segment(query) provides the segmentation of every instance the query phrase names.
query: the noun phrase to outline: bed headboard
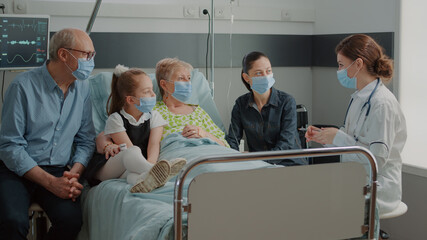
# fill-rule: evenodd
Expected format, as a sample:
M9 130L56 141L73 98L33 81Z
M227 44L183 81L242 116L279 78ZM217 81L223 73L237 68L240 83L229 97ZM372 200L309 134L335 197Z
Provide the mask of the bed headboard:
M102 72L92 76L88 79L91 90L92 104L93 108L92 110L95 129L97 134L104 130L105 122L108 117L106 110L106 104L111 90L112 72ZM188 103L199 105L207 112L218 127L225 131L225 129L218 111L214 102L211 96L211 93L208 82L203 74L198 69L194 69L191 74L192 94ZM150 77L153 83L153 89L157 96L157 101L161 100L160 97L159 87L155 78L155 74L149 74Z

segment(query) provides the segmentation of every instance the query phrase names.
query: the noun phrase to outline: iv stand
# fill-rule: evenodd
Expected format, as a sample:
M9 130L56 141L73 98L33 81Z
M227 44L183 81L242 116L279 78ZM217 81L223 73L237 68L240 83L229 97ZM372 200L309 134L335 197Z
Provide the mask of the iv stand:
M89 36L91 32L91 30L92 28L97 15L99 9L101 4L102 0L97 0L91 16L90 18L86 29L86 32Z
M210 83L212 99L214 99L214 19L215 15L214 4L214 0L211 0L211 13L212 17L211 24L210 30L211 28L211 44L210 48L211 52L211 83Z

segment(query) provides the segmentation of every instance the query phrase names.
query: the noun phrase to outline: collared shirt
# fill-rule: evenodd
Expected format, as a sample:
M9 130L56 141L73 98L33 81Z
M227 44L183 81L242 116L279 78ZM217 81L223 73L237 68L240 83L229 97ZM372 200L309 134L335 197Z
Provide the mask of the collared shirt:
M142 124L146 121L151 119L150 124L150 129L154 129L154 128L167 125L169 123L163 119L159 112L153 110L149 113L145 113L140 117L138 121L131 115L129 114L122 108L119 113L116 112L110 115L107 120L105 126L104 134L107 135L120 132L126 132L126 128L124 126L123 118L119 115L121 114L124 118L128 120L130 124L134 126L138 126Z
M377 201L380 214L393 211L399 204L401 200L401 173L402 163L401 154L407 138L406 123L405 118L398 102L394 95L380 82L370 101L371 107L368 117L366 116L367 106L363 107L374 89L377 81L373 81L362 89L352 94L352 101L345 120L345 126L338 131L333 141L333 146L361 146L370 150L376 158L378 171L378 178ZM366 160L363 156L356 156L347 154L343 156L343 161L353 161L358 160L368 168Z
M239 150L239 143L243 136L243 130L246 136L249 152L276 150L298 149L300 144L297 128L297 116L295 99L290 95L271 87L271 94L268 101L259 112L258 108L254 101L253 93L251 92L241 96L237 99L233 108L231 122L226 139L232 148Z
M48 71L46 63L41 67L19 74L10 85L6 93L2 111L2 123L0 133L0 158L10 170L21 176L37 165L42 166L65 166L80 163L86 166L95 148L95 133L92 118L92 107L88 82L77 80L69 86L66 98Z

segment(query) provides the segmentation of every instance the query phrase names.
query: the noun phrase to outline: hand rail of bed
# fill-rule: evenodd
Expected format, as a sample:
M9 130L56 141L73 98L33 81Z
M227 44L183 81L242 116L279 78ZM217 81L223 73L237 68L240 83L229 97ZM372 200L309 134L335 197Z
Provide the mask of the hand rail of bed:
M208 163L220 163L244 161L263 160L267 160L287 158L315 157L326 156L330 156L342 154L355 154L360 153L367 157L370 163L371 171L370 194L371 192L370 203L369 220L368 239L374 239L374 232L375 216L377 181L377 164L374 156L370 151L362 147L354 146L352 147L318 148L297 150L275 151L250 153L223 155L213 156L199 159L188 164L178 175L175 183L174 196L174 218L175 240L182 240L182 222L183 200L183 191L184 181L190 171L197 166Z

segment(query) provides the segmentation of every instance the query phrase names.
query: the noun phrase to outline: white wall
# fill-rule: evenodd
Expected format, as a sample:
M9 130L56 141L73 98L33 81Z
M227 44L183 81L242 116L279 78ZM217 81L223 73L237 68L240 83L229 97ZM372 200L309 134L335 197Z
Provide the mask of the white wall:
M425 9L427 9L427 1L406 0L401 2L400 41L400 67L399 98L406 118L408 131L408 137L403 154L406 163L421 166L427 169L427 161L426 154L422 151L426 146L426 140L427 129L423 126L427 121L427 113L426 109L427 97L426 93L427 83L425 75L425 71L427 63L427 51L426 44L427 34L425 14Z
M352 33L367 32L395 32L396 20L395 16L397 0L359 0L355 1L347 0L315 0L316 17L316 21L314 25L314 34L321 34Z

